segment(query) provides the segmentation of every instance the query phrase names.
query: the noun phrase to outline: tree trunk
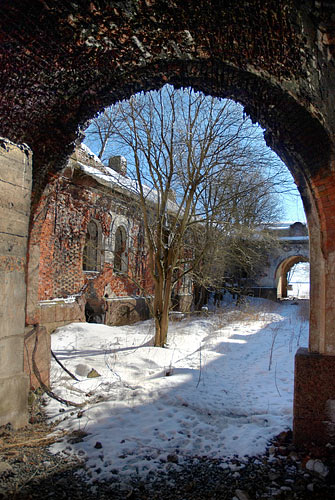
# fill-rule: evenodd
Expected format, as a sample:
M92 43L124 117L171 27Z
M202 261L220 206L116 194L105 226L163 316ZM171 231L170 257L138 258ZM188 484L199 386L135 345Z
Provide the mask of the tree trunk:
M166 344L168 331L170 302L171 298L172 285L171 276L162 283L158 283L155 288L154 309L155 331L155 336L154 347L162 347Z
M194 289L194 306L196 311L200 311L203 306L207 304L208 300L208 292L206 288L204 286L200 285L196 285Z

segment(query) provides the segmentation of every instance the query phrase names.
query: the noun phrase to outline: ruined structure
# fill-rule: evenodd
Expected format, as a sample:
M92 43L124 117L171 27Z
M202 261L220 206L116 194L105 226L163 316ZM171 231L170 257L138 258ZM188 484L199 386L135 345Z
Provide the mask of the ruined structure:
M79 126L104 107L137 91L158 88L168 81L178 87L188 85L212 95L232 98L242 103L247 114L264 127L266 141L282 158L294 176L304 203L310 235L311 295L310 339L308 351L297 352L294 431L296 441L334 442L335 360L335 308L333 299L335 288L335 175L334 170L335 96L334 92L335 8L334 3L312 0L257 0L220 2L216 0L163 0L62 2L57 0L4 0L1 4L0 104L1 108L0 134L13 142L29 144L33 155L33 185L32 214L36 210L40 196L52 173L64 164L73 150ZM29 173L24 167L27 156L21 148L2 141L1 172L1 230L5 242L1 247L1 295L7 299L2 302L2 317L0 373L1 399L0 424L10 420L17 426L24 422L25 380L22 371L23 317L11 322L8 289L12 289L18 310L24 308L24 249L27 233L27 207L23 212L16 202L14 191L28 193ZM14 351L17 362L5 369L4 352L11 356ZM22 173L13 179L10 168ZM17 394L9 402L8 393Z
M150 317L148 303L154 292L154 285L149 270L144 230L136 182L127 176L127 165L125 157L117 156L109 159L110 167L106 167L85 145L77 147L62 171L51 176L31 217L28 246L25 351L25 372L29 375L31 388L40 387L32 366L32 353L38 336L38 346L34 356L43 384L49 385L49 370L46 362L50 357L50 334L58 327L76 321L119 325L130 324ZM184 284L185 280L180 280L174 289L174 308L182 311L189 310L192 300L192 289L186 290Z
M255 296L277 299L286 298L288 294L288 289L287 274L294 265L300 262L309 262L309 241L308 230L305 224L298 222L290 224L280 223L267 225L265 228L278 238L278 244L267 254L262 267L257 277L252 285L252 291Z
M65 169L58 175L52 176L32 216L29 239L26 325L40 324L50 332L59 326L75 321L84 321L118 325L149 318L148 308L143 297L143 293L152 294L153 286L149 276L142 223L136 194L132 187L132 182L126 175L126 163L124 158L118 157L111 159L115 169L107 168L87 148L78 147L69 160Z

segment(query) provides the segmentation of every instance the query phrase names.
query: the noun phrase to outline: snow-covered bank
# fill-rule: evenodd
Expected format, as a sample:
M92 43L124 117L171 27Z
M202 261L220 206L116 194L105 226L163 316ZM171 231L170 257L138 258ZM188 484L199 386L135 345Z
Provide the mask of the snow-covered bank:
M54 362L52 369L52 384L54 392L71 401L89 403L81 409L61 407L55 400L48 400L47 413L53 418L60 418L59 429L77 432L78 439L68 436L52 446L51 451L80 457L87 462L87 467L93 479L106 479L114 475L146 475L152 471L173 467L187 456L227 457L236 454L240 456L263 453L269 439L291 425L292 416L294 355L298 345L307 346L308 324L299 313L300 305L277 304L259 299L254 301L242 311L234 309L205 317L186 318L170 324L168 349L152 348L153 324L149 321L126 327L110 327L94 324L73 324L59 329L52 336L52 348L62 363L78 377L78 382L74 381ZM93 367L101 376L96 378L85 377Z

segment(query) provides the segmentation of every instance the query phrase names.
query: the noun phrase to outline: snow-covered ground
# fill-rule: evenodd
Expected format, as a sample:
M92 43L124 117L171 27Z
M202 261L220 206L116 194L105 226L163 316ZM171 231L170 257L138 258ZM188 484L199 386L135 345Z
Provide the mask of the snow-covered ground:
M179 466L172 463L177 456L180 464L188 456L228 457L260 454L264 452L269 439L292 424L293 377L294 355L298 345L307 346L308 322L300 312L303 305L292 305L288 302L279 304L259 299L255 299L242 309L227 308L205 317L187 317L177 322L170 322L168 348L152 348L153 323L149 321L122 327L75 323L58 329L52 336L52 347L61 362L79 378L78 382L72 379L54 362L52 366L52 388L55 393L71 401L88 403L82 408L67 408L52 400L48 400L47 413L53 419L59 419L58 429L70 432L50 448L52 452L78 457L85 461L88 473L92 480L127 475L151 476L158 468L163 470ZM86 378L91 369L95 369L101 377ZM79 437L79 443L71 436L70 431L75 431ZM80 432L88 434L80 441Z
M289 276L288 284L291 285L292 289L288 291L288 297L296 297L305 299L309 299L310 279L309 275L310 271L310 264L307 262L301 262L292 267Z

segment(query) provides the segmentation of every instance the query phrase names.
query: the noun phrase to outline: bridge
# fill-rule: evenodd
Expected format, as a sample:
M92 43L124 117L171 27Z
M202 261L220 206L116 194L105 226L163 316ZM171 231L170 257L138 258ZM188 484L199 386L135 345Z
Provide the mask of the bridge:
M290 223L276 223L266 226L266 229L275 234L278 238L278 244L267 257L262 272L255 281L252 289L255 296L275 299L288 297L288 284L287 275L290 269L296 264L300 262L309 262L309 239L307 225L300 222Z

